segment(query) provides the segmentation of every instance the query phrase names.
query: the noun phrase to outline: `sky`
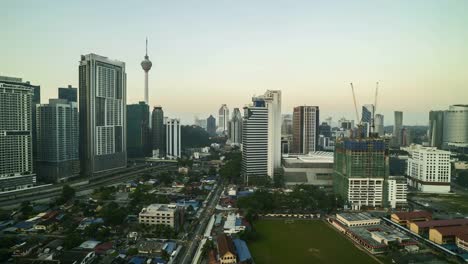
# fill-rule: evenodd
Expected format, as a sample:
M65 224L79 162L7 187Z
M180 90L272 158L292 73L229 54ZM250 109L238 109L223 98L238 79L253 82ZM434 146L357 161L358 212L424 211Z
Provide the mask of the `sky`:
M204 118L215 113L224 102L229 108L242 107L249 103L253 95L263 94L267 89L282 90L282 113L289 113L297 105L316 105L320 107L322 120L330 116L336 121L341 117L356 119L349 82L354 83L358 105L374 103L375 82L380 81L377 112L385 114L385 125L393 124L393 110L404 111L404 125L428 125L428 111L447 109L450 104L468 103L468 1L452 0L331 1L291 0L254 0L88 1L17 0L1 2L0 31L0 75L20 77L42 87L41 101L45 103L51 98L57 98L57 87L78 86L78 66L81 54L94 53L125 62L127 75L127 104L143 101L144 73L139 65L145 54L145 37L149 39L148 53L153 63L149 79L150 106L162 105L166 116L182 118L183 123L192 123L194 115Z

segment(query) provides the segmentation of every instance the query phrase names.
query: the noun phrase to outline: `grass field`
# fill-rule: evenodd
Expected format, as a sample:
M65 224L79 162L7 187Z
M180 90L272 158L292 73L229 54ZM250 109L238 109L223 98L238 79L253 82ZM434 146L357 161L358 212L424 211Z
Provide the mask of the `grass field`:
M249 243L248 245L255 262L258 264L269 263L341 263L345 263L374 264L378 262L356 247L348 240L330 227L327 223L320 221L305 221L295 220L294 223L286 224L284 220L261 220L255 223L255 227L259 235L258 240Z

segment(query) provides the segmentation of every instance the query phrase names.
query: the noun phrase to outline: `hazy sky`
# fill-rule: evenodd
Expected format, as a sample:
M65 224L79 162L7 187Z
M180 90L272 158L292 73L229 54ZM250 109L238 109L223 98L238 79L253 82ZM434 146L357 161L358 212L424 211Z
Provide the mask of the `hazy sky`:
M150 74L150 105L163 105L168 116L182 118L185 123L192 121L194 113L204 118L210 113L216 113L221 103L226 103L232 109L249 103L252 95L262 93L268 89L281 89L283 94L283 113L292 112L293 105L320 105L322 121L328 116L355 118L349 81L355 82L358 104L373 103L375 81L381 82L377 111L384 113L386 126L393 121L393 110L403 110L405 124L426 124L429 109L446 109L450 104L468 103L468 1L458 0L324 1L300 0L242 0L86 1L29 1L17 0L1 2L0 31L0 75L20 77L42 86L42 103L57 96L57 87L69 84L78 86L78 64L81 54L95 53L126 62L128 103L133 103L143 99L144 74L140 65L144 55L145 36L149 37L149 55L154 64Z

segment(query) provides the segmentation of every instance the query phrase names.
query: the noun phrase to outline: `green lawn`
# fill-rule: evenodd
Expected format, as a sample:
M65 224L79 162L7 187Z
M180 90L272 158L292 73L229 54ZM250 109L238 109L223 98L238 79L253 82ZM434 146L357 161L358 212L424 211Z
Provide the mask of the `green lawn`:
M271 263L353 263L365 264L369 263L376 264L376 261L356 247L348 240L336 231L326 223L321 221L306 221L296 220L291 224L286 224L284 220L260 220L254 224L259 236L258 240L249 243L248 245L256 264Z

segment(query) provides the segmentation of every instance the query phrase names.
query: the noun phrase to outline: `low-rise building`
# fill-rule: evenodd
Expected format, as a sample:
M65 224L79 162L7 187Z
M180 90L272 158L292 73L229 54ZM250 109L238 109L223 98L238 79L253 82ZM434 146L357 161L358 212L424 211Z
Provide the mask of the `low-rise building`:
M432 228L446 227L455 226L464 226L468 225L468 219L450 219L448 220L434 220L430 221L416 222L410 223L410 230L415 233L424 236L428 236L429 234L429 230Z
M147 207L143 208L139 215L139 223L142 224L152 225L156 225L160 224L169 226L173 228L177 228L178 220L178 213L179 211L176 204L152 204Z
M461 235L457 235L456 240L456 245L460 248L466 251L468 251L468 234L465 234Z
M358 226L363 226L376 225L380 224L380 219L371 215L368 213L362 212L364 213L344 213L336 214L336 219L345 225L349 227Z
M441 227L431 228L429 231L429 240L441 245L446 244L455 244L456 242L456 237L462 235L468 235L468 225L463 225L465 226L455 226Z
M233 213L229 213L223 227L224 233L229 234L233 234L238 233L242 231L246 228L244 224L243 226L242 219L237 213L237 215Z
M231 238L224 234L222 234L217 237L217 244L220 264L232 264L237 263L237 258L233 242L232 242Z
M312 152L306 155L284 155L282 162L284 173L285 184L288 186L300 184L305 184L329 187L333 185L333 163L334 161L333 152L321 152Z
M415 211L411 212L397 212L392 214L391 217L391 221L392 221L408 228L409 228L411 222L419 222L428 221L432 220L432 213L427 211Z

